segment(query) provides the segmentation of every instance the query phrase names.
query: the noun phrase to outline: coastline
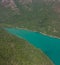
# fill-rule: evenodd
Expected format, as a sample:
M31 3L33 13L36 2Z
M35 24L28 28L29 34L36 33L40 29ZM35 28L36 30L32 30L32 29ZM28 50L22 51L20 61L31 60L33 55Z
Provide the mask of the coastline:
M4 28L6 26L7 27L11 28L22 29L27 30L32 32L36 32L40 33L46 36L53 37L51 38L59 39L60 41L60 37L55 36L47 34L42 32L38 32L39 31L32 30L25 28L19 28L19 27L6 24L2 24ZM4 26L4 25L5 25L5 26Z
M34 32L37 32L42 34L46 36L48 36L54 38L60 39L60 37L55 36L46 34L45 33L36 31L30 30L26 28L22 28L16 27L18 29L22 29Z

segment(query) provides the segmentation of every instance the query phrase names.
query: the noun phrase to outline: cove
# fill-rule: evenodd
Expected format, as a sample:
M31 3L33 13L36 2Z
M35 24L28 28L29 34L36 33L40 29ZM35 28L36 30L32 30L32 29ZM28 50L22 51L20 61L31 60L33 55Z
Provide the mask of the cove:
M53 61L55 65L60 65L60 39L55 38L44 35L38 32L34 32L27 30L20 29L12 28L5 28L5 30L9 32L9 33L14 35L20 38L27 40L28 42L36 47L41 49L49 58Z

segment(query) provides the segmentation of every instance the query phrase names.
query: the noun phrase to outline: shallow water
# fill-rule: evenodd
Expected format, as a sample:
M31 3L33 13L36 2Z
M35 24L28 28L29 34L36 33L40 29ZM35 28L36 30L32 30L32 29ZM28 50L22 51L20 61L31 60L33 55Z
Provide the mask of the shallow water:
M41 49L49 58L53 61L55 65L60 65L60 39L55 38L44 35L38 32L34 32L26 30L13 28L5 28L5 30L6 30L10 33L17 36L17 37L22 38L28 41L29 43L30 41L30 44L34 45L36 47Z

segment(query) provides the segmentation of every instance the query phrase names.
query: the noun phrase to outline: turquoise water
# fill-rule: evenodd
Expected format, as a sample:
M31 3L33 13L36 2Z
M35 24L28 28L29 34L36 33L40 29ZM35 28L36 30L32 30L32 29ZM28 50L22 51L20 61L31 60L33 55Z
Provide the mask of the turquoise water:
M47 36L37 32L34 32L26 30L13 28L8 28L4 29L6 30L10 33L17 36L17 37L22 38L28 41L29 43L30 41L30 44L34 45L36 47L41 49L49 58L53 61L55 65L60 65L60 39L55 38Z

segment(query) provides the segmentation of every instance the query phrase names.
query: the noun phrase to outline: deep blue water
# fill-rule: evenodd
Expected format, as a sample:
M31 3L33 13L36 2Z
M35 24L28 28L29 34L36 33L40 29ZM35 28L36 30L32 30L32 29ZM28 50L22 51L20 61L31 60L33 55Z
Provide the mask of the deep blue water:
M30 44L34 45L36 47L41 49L49 58L53 61L55 65L60 65L60 39L55 38L47 36L37 32L34 32L26 30L13 28L8 28L4 29L6 30L10 33L17 36L17 37L22 38L28 41L29 43L30 41Z

